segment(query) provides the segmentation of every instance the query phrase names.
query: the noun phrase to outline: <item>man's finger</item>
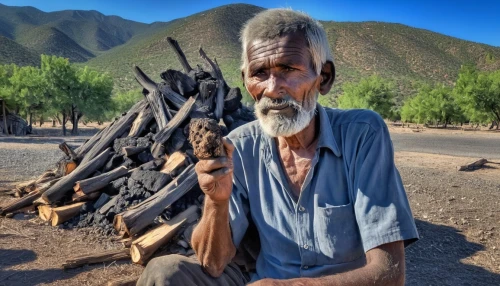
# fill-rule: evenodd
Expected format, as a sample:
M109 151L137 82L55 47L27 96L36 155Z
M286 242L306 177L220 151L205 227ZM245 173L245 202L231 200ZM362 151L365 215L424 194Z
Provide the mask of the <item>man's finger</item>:
M215 170L225 167L229 167L229 163L227 158L225 157L219 157L219 158L203 160L201 160L197 163L196 168L197 172L209 173Z
M223 137L223 143L226 154L229 158L232 158L232 154L234 150L234 146L230 140L226 137Z
M202 183L206 183L219 181L222 178L230 174L231 173L231 169L227 168L223 168L219 169L209 173L204 173L199 176L202 178L199 178L201 184Z

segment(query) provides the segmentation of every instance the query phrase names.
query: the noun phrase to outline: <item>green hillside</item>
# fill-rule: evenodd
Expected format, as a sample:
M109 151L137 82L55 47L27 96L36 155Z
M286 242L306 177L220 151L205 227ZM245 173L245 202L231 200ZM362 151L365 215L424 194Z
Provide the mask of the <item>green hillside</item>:
M0 36L0 64L10 64L14 63L21 66L40 66L40 56L36 53L21 45L5 37Z
M167 42L167 36L177 40L186 54L191 65L203 64L197 50L202 46L210 58L216 58L224 73L225 78L231 86L242 86L239 72L240 54L239 31L244 23L263 8L245 4L233 4L219 7L166 23L157 22L149 25L126 20L115 16L105 16L95 11L65 11L46 13L31 7L8 7L0 4L0 34L41 53L56 54L109 73L114 77L116 90L128 90L138 88L132 73L132 65L138 65L155 80L159 81L159 74L169 68L182 69ZM462 64L473 63L483 70L500 69L500 48L462 40L429 31L399 24L376 22L323 22L335 59L337 74L336 84L329 96L338 96L343 81L357 81L360 77L375 74L394 80L399 93L399 101L405 96L411 95L421 82L440 82L451 84L456 78L459 69Z

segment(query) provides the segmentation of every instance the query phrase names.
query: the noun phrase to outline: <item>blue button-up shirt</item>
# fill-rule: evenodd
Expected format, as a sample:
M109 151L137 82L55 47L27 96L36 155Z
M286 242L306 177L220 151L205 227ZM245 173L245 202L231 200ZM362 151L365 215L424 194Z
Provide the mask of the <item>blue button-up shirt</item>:
M288 279L299 277L315 277L337 273L361 267L365 264L365 252L382 244L403 240L407 243L418 239L418 235L402 182L394 163L394 153L388 130L383 120L377 113L367 110L344 110L324 108L318 104L317 108L319 119L319 136L315 154L298 198L293 194L281 163L275 139L264 133L257 121L244 125L230 133L229 138L235 146L233 157L234 166L233 189L230 204L230 221L234 244L238 247L245 233L251 219L256 225L261 240L261 251L258 257L253 281L264 278Z

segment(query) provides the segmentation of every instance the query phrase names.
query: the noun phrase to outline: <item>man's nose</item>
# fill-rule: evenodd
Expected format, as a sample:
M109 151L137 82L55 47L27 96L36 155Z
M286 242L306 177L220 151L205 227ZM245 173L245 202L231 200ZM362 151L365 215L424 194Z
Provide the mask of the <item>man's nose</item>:
M279 75L277 75L273 73L272 72L266 81L265 88L263 95L269 98L273 99L277 99L282 98L286 95L285 84L285 80Z

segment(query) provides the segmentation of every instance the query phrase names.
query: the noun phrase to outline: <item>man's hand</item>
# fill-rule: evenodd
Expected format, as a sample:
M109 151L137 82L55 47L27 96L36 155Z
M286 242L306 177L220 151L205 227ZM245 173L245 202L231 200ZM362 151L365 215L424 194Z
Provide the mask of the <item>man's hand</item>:
M225 138L223 138L224 149L226 155L217 158L201 160L196 164L195 169L198 176L198 179L201 190L208 196L209 196L214 203L225 202L229 200L232 190L232 183L233 165L232 156L234 149L232 143Z

